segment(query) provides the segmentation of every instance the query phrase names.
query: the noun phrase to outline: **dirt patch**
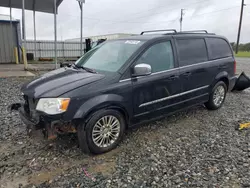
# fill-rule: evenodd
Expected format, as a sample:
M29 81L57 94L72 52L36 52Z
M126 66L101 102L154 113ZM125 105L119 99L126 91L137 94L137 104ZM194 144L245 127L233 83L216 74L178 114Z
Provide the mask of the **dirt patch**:
M105 176L108 176L113 174L115 170L116 162L112 161L107 161L109 162L105 162L101 164L97 164L93 165L88 169L89 171L90 172L94 174L101 173Z

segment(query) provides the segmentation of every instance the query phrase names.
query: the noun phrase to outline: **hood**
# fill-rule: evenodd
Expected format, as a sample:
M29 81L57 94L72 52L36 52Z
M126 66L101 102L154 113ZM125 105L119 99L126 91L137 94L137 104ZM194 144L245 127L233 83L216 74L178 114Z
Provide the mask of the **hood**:
M99 80L105 77L104 75L100 74L96 74L87 72L81 69L63 68L61 68L47 73L40 77L34 80L23 85L21 89L22 93L23 93L28 96L33 98L52 97L57 97L65 93L75 89L82 86L90 84Z

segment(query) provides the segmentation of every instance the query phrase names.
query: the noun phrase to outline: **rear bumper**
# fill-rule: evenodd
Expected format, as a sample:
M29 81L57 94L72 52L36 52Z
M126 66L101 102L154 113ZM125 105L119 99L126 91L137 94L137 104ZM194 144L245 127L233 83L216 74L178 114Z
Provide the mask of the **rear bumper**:
M236 81L238 78L235 76L229 79L229 86L228 91L230 91L234 88Z

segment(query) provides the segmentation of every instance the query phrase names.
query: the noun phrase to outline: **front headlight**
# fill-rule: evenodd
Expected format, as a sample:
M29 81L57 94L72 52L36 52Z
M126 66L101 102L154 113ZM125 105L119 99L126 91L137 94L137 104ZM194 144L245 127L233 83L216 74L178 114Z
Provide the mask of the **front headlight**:
M40 99L36 107L36 110L44 112L51 115L59 114L64 112L67 111L68 106L70 101L70 98L44 98Z

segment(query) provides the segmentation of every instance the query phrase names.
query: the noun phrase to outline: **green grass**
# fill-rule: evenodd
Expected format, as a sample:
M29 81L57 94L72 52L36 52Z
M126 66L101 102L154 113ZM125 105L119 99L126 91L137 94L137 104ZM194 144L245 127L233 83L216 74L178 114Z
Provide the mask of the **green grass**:
M234 55L237 57L249 57L250 59L250 52L244 51L245 52L241 51L239 52L237 52L239 53Z

